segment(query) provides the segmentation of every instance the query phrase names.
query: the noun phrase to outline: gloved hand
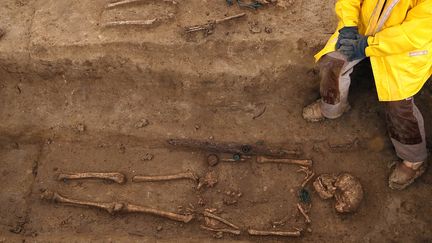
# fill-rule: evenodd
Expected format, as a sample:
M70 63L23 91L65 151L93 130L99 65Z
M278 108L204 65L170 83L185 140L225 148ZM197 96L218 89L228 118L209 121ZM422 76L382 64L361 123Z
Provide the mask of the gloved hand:
M348 61L351 61L364 58L366 57L365 50L368 45L368 36L359 35L358 34L357 39L353 40L349 39L343 39L340 41L341 47L337 50L339 51L347 57Z
M339 33L338 40L336 44L336 49L339 49L341 45L340 42L343 39L348 39L355 40L359 34L358 29L358 27L354 26L350 27L344 27L339 30Z

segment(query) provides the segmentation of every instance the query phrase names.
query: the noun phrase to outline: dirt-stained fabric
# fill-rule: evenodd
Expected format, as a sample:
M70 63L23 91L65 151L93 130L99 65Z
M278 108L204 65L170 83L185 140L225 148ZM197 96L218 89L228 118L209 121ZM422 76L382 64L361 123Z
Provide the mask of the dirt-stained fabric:
M423 161L427 158L427 154L424 125L424 121L420 112L414 103L414 98L399 101L383 102L385 107L388 132L397 154L400 159L417 162ZM349 88L351 81L350 75L353 71L353 67L357 65L360 61L346 62L339 52L333 52L322 57L323 62L320 66L321 76L321 89L328 90L322 93L321 111L325 118L334 119L340 116L346 111L349 106L348 99ZM337 79L337 84L335 84L333 75L340 73ZM338 91L339 99L339 103L334 91ZM340 70L339 66L342 61L344 64ZM330 102L335 102L335 104L330 104Z
M422 137L417 119L414 115L414 105L412 99L408 99L410 100L405 100L389 102L384 102L385 106L387 126L388 132L390 137L398 141L403 144L410 145L422 143Z
M320 87L320 91L322 99L325 103L329 104L334 105L340 102L339 78L341 74L342 69L346 61L339 59L335 58L328 55L324 55L319 62L318 66L320 70L320 80L321 78Z

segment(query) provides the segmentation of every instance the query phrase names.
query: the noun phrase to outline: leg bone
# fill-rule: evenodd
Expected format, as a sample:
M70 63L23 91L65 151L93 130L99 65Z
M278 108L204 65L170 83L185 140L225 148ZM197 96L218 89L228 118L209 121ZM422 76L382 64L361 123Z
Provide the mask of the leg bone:
M190 171L180 173L171 175L146 176L142 175L140 175L134 176L132 179L133 182L148 182L165 181L174 180L185 179L189 179L194 181L197 182L199 178L198 177L196 174Z
M121 203L111 202L96 202L80 200L73 199L67 198L61 195L56 192L50 191L46 191L42 193L41 198L45 200L51 201L57 203L69 205L74 206L81 206L98 208L107 211L108 213L113 214L122 210L125 204Z
M123 211L129 213L139 213L150 214L170 219L176 221L187 223L191 221L194 217L193 215L185 215L169 212L167 212L151 208L130 204L126 204Z
M50 201L67 205L76 206L85 206L97 208L102 209L106 211L111 214L119 212L130 213L137 213L150 214L162 217L176 221L187 223L191 221L195 217L192 215L184 215L168 212L146 207L142 206L135 205L127 203L109 202L96 202L80 200L72 199L62 196L56 192L49 191L45 191L41 196L42 199Z
M122 184L126 182L126 177L124 174L116 172L101 173L97 172L86 172L82 173L60 173L58 176L58 180L68 180L89 179L99 179L112 181L119 184Z
M239 230L240 228L227 220L211 213L207 211L204 211L203 214L206 217L212 218L221 222L235 229Z
M130 26L147 26L155 24L159 19L157 18L153 18L155 19L139 20L132 20L114 21L108 22L103 24L103 27L107 28L108 27L125 26L129 25Z
M306 159L297 159L279 158L271 158L263 156L257 156L257 162L260 163L279 163L290 164L294 164L304 166L312 166L312 160Z
M205 230L211 231L213 232L217 232L228 233L236 235L240 235L241 233L241 231L240 230L236 230L221 228L217 228L219 229L212 228L202 225L200 227Z
M249 235L258 236L284 236L293 237L297 237L301 236L301 232L299 230L295 231L265 231L249 229L248 231Z
M110 9L127 5L141 2L145 2L142 0L121 0L116 2L108 3L105 8L108 9ZM169 2L175 4L176 4L176 1L172 0L164 0L164 2Z

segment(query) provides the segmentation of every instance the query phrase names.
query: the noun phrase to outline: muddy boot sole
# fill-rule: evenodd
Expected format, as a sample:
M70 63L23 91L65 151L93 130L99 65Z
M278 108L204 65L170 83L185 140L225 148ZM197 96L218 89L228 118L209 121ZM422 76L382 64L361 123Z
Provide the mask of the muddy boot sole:
M389 181L389 187L394 190L403 190L413 183L418 178L426 171L427 166L425 161L417 170L413 171L414 173L412 177L407 181L406 182L401 184L396 182L392 180L392 178L396 172L394 171L392 173L390 176ZM397 166L399 165L396 165L396 168L393 170L397 170L398 169Z

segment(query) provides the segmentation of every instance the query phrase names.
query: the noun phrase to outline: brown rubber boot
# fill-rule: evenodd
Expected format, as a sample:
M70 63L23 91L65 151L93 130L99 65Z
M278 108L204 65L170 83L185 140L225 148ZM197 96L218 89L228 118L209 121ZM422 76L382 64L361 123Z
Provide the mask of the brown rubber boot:
M389 178L389 187L392 189L398 190L402 190L409 186L410 185L419 177L425 172L426 168L427 167L425 162L411 163L413 162L404 161L400 163L397 163L391 174ZM406 165L408 164L412 165L410 166Z

